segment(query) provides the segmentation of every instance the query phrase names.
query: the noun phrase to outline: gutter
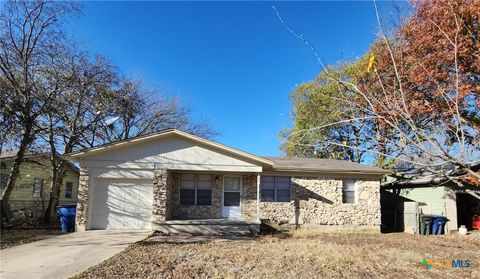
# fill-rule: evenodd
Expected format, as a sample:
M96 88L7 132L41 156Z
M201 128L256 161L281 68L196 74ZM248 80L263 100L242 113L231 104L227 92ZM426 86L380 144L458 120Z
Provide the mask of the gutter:
M337 169L303 169L283 168L273 168L274 171L285 172L300 172L315 173L319 173L340 174L361 174L371 175L373 174L378 175L389 174L393 172L387 170L369 171L364 171L360 170L356 171L344 171Z

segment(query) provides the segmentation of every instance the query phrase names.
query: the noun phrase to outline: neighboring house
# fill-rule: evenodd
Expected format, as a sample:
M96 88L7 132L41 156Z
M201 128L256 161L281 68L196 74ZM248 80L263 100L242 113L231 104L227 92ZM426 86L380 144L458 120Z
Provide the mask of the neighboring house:
M258 225L263 218L278 223L327 225L334 228L380 230L380 177L388 171L345 161L318 159L287 159L256 156L224 145L177 130L167 130L161 132L117 142L73 153L65 157L80 163L79 199L77 209L77 230L104 229L154 229L170 220L219 219L223 218L251 222Z
M480 187L472 185L460 186L449 180L445 177L440 177L430 174L400 174L404 177L402 178L382 183L382 223L387 231L401 231L408 230L405 225L406 208L406 205L414 203L416 208L412 207L411 211L415 210L419 213L445 216L448 220L446 228L446 232L456 231L461 225L465 225L468 229L472 229L472 218L475 216L480 216ZM416 231L419 228L412 228Z
M23 163L21 164L19 174L9 200L9 207L15 217L17 213L28 214L34 219L41 218L48 205L49 199L49 190L51 186L51 164L49 158L50 154L27 154ZM73 164L68 163L68 167L61 187L60 204L77 204L77 195L79 171ZM15 153L11 152L5 152L0 155L0 188L2 193L6 185L10 169L14 159Z

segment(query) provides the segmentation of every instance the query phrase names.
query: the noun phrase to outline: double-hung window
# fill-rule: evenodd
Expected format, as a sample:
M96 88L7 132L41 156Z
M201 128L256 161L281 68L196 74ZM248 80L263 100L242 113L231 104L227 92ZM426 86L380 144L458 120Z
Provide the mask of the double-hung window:
M0 189L4 189L6 187L9 176L9 173L7 172L5 173L0 173Z
M41 178L34 178L33 189L33 196L34 198L38 198L41 197L41 194L43 186L43 179Z
M208 175L201 174L197 175L197 185L196 200L196 204L199 205L211 205L212 201L212 186L213 182L212 175Z
M72 198L73 186L73 182L66 182L65 191L65 198Z
M212 175L206 174L181 174L180 200L180 205L211 205L212 201L212 193L213 179Z
M352 179L345 179L343 180L342 191L342 197L343 203L356 203L356 190L357 192L356 180Z
M261 201L266 202L289 202L291 198L290 199L291 187L291 177L287 176L261 176Z

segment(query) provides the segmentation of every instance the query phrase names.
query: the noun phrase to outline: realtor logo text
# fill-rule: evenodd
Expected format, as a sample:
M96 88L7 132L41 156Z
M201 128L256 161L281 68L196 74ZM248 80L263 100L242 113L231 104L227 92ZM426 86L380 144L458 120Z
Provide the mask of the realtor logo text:
M467 259L444 260L427 260L425 257L422 262L421 261L420 266L424 266L426 270L429 270L433 268L471 268L472 264L471 260Z

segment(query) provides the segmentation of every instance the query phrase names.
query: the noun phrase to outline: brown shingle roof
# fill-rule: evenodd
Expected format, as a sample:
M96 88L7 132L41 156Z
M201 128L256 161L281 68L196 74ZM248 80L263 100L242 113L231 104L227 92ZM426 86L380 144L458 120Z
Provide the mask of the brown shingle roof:
M17 155L18 151L14 150L12 151L8 150L10 151L2 151L0 154L0 158L4 159L11 158L15 157ZM24 156L26 157L31 156L44 156L48 157L49 156L48 153L40 153L36 154L28 151L26 151Z
M306 171L333 172L357 173L374 174L386 174L391 172L377 167L368 166L356 163L350 161L330 159L308 158L292 158L270 157L263 157L274 162L273 169L278 170Z
M45 152L39 153L33 153L29 151L27 151L24 156L24 159L39 158L49 160L50 157L50 153ZM2 153L0 153L0 159L5 161L14 160L15 156L17 155L18 151L2 151ZM70 166L72 170L78 173L79 171L78 167L74 164L71 162L67 160L68 166ZM57 156L61 157L59 154Z

